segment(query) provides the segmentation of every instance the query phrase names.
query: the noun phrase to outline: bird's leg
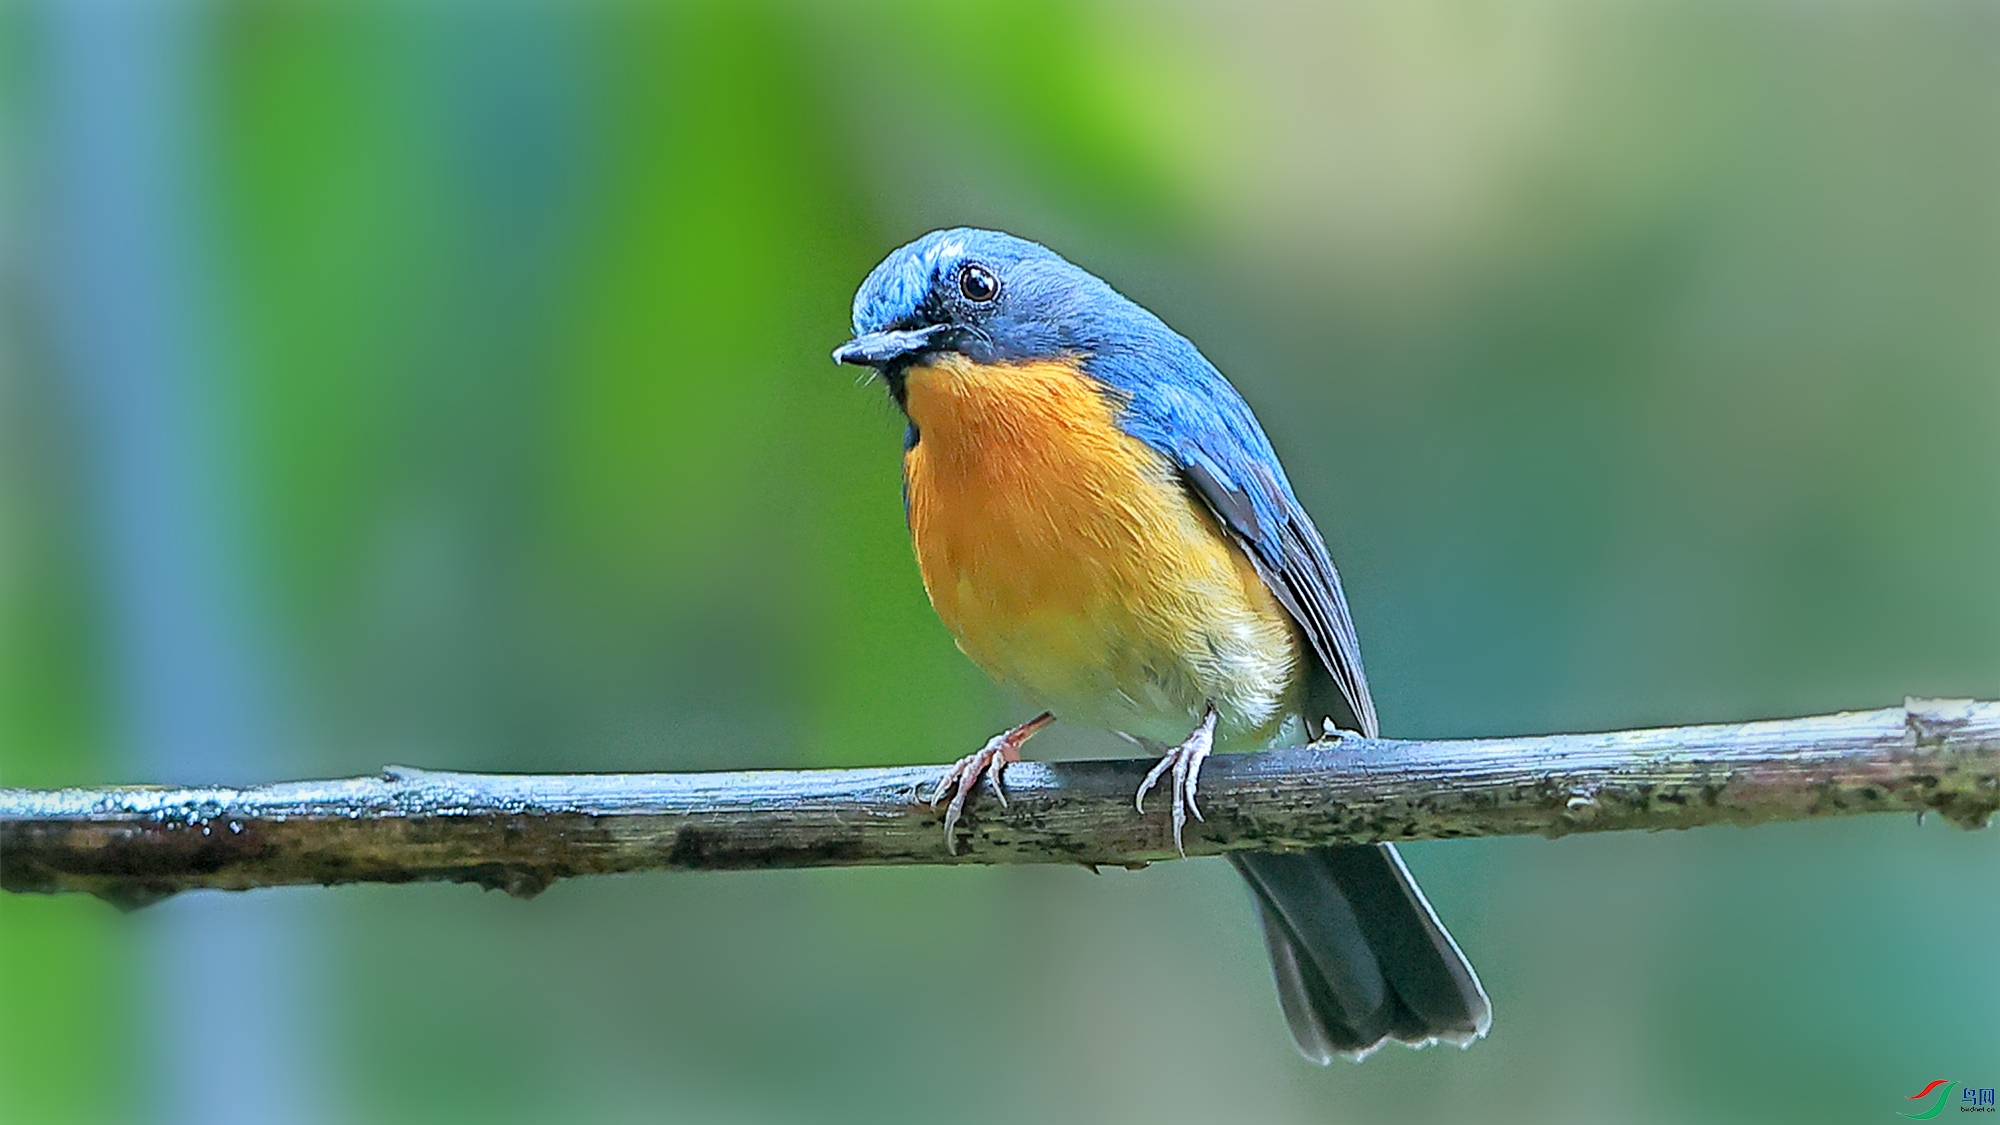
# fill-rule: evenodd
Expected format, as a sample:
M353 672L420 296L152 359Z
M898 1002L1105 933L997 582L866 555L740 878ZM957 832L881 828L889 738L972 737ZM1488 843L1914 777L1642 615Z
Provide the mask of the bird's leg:
M1135 807L1142 815L1144 797L1170 769L1172 774L1172 828L1176 849L1184 858L1183 827L1190 812L1198 820L1204 819L1195 801L1201 765L1211 752L1217 715L1211 703L1205 710L1202 720L1182 744L1166 751L1159 762L1144 779L1135 796Z
M956 854L955 828L968 798L983 774L1004 808L1007 802L1002 775L1006 765L1020 760L1020 747L1042 729L1054 721L1052 713L1044 713L993 738L981 750L959 759L938 782L929 799L930 806L934 809L949 791L956 790L946 810L944 830L948 853Z

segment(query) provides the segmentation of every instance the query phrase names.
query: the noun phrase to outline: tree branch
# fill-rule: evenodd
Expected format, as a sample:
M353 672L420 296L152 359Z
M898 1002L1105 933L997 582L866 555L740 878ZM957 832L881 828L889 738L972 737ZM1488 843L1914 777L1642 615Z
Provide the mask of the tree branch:
M937 767L681 774L487 775L389 768L382 776L249 787L0 790L0 886L15 892L86 891L130 907L187 889L369 882L456 881L530 896L560 877L656 869L737 869L847 865L1053 862L1134 866L1174 857L1163 805L1138 816L1131 800L1149 761L1020 762L1008 771L1008 806L983 789L969 805L955 856L946 850L939 812L912 801L941 775ZM1346 740L1309 747L1211 758L1199 789L1205 821L1189 823L1187 854L1361 842L1744 824L1854 813L1932 810L1967 828L1982 827L2000 804L2000 703L1909 700L1905 707L1789 720L1603 733L1453 741Z

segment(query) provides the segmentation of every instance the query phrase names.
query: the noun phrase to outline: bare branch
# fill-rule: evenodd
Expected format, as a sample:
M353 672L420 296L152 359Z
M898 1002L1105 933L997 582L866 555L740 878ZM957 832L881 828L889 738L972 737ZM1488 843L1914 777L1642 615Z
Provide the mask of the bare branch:
M940 767L687 774L499 775L432 772L394 767L377 777L247 787L0 790L0 886L15 892L87 891L131 907L186 889L370 882L459 881L529 896L565 876L659 869L730 869L892 864L1067 863L1137 866L1174 857L1164 808L1139 816L1131 800L1149 761L1023 762L1007 771L1008 805L981 791L960 827L957 855L946 851L939 813L912 800L940 777ZM1747 824L1852 813L1935 811L1964 827L1982 827L2000 804L2000 703L1909 700L1905 707L1789 720L1603 733L1454 741L1346 740L1303 748L1211 758L1200 786L1206 820L1189 824L1188 855L1359 842Z

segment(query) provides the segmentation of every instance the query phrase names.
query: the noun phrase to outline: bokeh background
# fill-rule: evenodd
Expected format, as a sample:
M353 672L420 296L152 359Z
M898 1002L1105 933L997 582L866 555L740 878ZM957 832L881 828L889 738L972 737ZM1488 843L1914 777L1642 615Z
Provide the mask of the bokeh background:
M2000 696L2000 7L1976 0L1197 3L266 3L21 0L0 7L0 773L5 785L264 779L369 772L386 762L482 770L626 770L948 761L1022 713L961 659L922 599L898 504L899 423L882 393L829 364L855 284L885 251L936 225L992 224L1051 243L1192 335L1256 406L1343 567L1388 733L1482 735L1751 718L1892 705L1906 694ZM1429 843L1404 851L1494 996L1493 1036L1471 1050L1398 1051L1319 1071L1292 1054L1244 892L1215 860L1094 876L1081 870L886 870L629 877L560 885L530 903L451 886L192 895L128 917L88 899L0 898L0 1117L17 1122L1546 1122L1885 1121L1930 1079L2000 1085L2000 835L1880 818L1683 834ZM1042 757L1110 752L1103 740L1063 731L1035 744Z

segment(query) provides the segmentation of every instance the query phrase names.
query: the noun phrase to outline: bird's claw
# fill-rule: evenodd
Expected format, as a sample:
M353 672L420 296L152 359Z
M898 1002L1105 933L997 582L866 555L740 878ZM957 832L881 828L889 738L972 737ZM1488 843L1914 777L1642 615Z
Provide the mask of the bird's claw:
M1205 820L1196 801L1201 766L1212 750L1216 715L1212 705L1205 713L1201 722L1182 744L1167 751L1143 780L1135 796L1135 807L1143 816L1145 795L1171 771L1172 785L1171 812L1174 847L1184 859L1186 854L1183 840L1184 826L1190 813L1198 820Z
M1020 748L1028 739L1054 719L1046 714L994 737L981 750L960 759L949 768L937 783L927 802L934 810L949 792L952 797L946 807L943 827L948 854L956 855L955 828L961 819L968 798L983 776L1002 806L1009 806L1003 776L1006 765L1019 760Z
M1010 760L996 738L979 751L962 758L950 768L933 789L928 802L934 810L948 792L952 793L944 818L944 833L948 854L956 854L955 827L961 818L969 795L983 776L999 797L1003 808L1007 804L1001 776Z
M1352 741L1366 741L1367 736L1357 731L1347 730L1336 725L1330 716L1323 721L1321 733L1310 741L1316 744L1324 744L1331 743L1337 745Z

